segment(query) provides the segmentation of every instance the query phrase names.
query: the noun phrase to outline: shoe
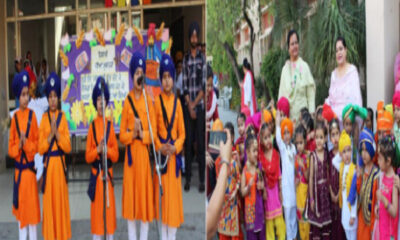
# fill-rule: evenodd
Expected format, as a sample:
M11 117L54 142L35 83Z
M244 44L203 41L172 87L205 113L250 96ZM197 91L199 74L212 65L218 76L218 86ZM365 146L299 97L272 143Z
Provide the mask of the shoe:
M200 183L199 188L199 192L202 193L205 191L205 187L204 183Z
M190 182L186 182L184 186L184 189L187 193L190 189Z

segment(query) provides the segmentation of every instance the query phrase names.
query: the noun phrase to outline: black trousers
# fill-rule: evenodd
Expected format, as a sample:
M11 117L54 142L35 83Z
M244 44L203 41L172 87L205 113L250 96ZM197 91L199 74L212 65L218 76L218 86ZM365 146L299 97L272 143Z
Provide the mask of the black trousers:
M196 119L191 119L187 104L183 108L185 123L186 134L185 147L185 173L186 181L189 182L191 181L192 171L192 164L194 160L198 161L199 165L199 171L200 183L204 183L205 175L205 111L199 107L196 110ZM196 143L196 151L194 151L194 143Z

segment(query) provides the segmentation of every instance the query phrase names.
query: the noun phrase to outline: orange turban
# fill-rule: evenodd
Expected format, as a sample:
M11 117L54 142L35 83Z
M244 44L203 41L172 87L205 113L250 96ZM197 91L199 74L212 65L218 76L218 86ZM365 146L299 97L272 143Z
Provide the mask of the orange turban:
M283 139L284 131L287 128L289 130L291 138L293 134L293 122L288 118L286 118L282 120L281 125L281 135Z
M379 101L377 107L378 118L377 121L377 130L380 130L389 131L392 129L393 125L393 118L392 114L388 111L384 109L384 103L383 101Z
M223 129L223 124L221 120L220 119L216 119L213 123L212 127L212 131L223 131L224 127Z
M263 110L263 119L265 123L270 123L272 120L272 116L269 110Z

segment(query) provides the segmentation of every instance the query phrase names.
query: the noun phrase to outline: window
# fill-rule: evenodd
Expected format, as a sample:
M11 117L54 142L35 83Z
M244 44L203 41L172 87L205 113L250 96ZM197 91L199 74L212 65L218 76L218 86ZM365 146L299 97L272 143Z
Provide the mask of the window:
M190 48L187 37L189 23L196 20L200 26L205 22L202 20L204 12L204 3L184 4L180 3L176 4L173 2L185 1L190 2L190 0L142 0L144 4L154 4L151 6L147 5L143 6L138 5L141 0L5 0L0 8L5 6L7 41L6 49L7 67L7 76L4 72L4 78L8 79L9 101L9 108L14 107L14 97L11 89L13 77L16 71L15 59L22 59L21 66L23 67L27 51L30 51L32 58L32 66L35 71L40 71L40 65L43 59L46 59L49 71L55 71L60 75L60 60L58 56L58 50L61 39L67 33L71 36L78 34L82 31L87 32L96 27L102 32L114 27L117 31L122 22L127 28L133 25L147 29L150 22L155 22L158 30L161 22L165 20L165 29L168 29L169 36L175 40L171 50L171 56L178 52L183 52ZM241 25L237 24L238 30L237 38L239 45L242 40L243 34L239 30ZM205 38L203 26L201 28L201 37L198 42L203 42ZM20 18L14 18L16 13ZM131 9L127 4L132 5Z
M31 0L18 0L19 17L20 16L24 16L40 14L45 12L44 0L36 0L34 5Z
M82 31L86 32L89 31L88 26L88 15L80 15L78 19L78 27L77 32L81 32Z
M140 12L132 12L132 25L134 25L139 28L140 28Z
M90 8L99 8L112 7L113 5L113 0L91 0L90 3Z
M79 0L78 3L79 6L77 7L80 9L86 9L87 7L87 0Z
M14 15L15 11L15 1L13 0L7 0L7 16L10 17L14 16L15 14Z
M247 28L246 26L244 30L245 42L249 41L250 37L249 30L248 26Z
M268 10L267 12L264 13L262 17L263 24L263 28L264 30L272 26L273 24L273 16L269 14Z
M21 35L20 42L21 40L21 53L24 58L29 50L31 54L32 63L35 73L40 72L40 65L42 60L46 58L49 71L55 71L55 62L56 58L55 53L56 39L57 33L62 31L57 31L59 23L53 18L49 19L45 19L30 21L24 21L20 23L21 29L20 33Z
M124 23L127 28L129 24L129 15L127 11L123 11L125 12L115 12L111 13L111 28L113 28L117 30L117 32L119 28L122 23Z
M93 29L98 28L100 30L104 30L106 27L107 13L96 13L91 15L91 27L90 25L89 29Z
M48 11L51 12L65 12L75 10L75 0L48 0Z
M15 64L15 60L17 59L16 52L17 43L16 39L15 28L15 24L16 23L12 22L7 24L7 47L8 67L8 83L9 99L15 99L12 89L12 82L14 75L16 71ZM20 59L20 56L17 58Z

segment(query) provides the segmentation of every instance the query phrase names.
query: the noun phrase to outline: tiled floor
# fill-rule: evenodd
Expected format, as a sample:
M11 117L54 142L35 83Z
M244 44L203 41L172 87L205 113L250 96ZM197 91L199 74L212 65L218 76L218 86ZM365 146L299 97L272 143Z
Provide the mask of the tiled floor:
M73 179L89 179L89 165L77 165L74 175L70 171L69 175L71 180L68 185L69 189L69 194L73 239L91 239L90 230L90 201L86 193L88 185L88 181L74 181ZM177 233L177 239L204 239L205 227L205 195L198 192L198 186L199 180L198 175L197 164L193 164L193 169L192 186L189 192L183 192L184 212L185 221ZM0 239L17 239L18 235L17 224L15 218L11 213L12 197L12 187L13 169L8 169L0 175ZM122 177L123 167L123 163L118 163L114 166L115 180L115 190L117 214L117 230L114 239L127 239L127 230L126 221L121 218ZM158 233L155 222L150 225L149 239L158 239ZM38 228L38 233L39 239L42 239L41 232L41 224ZM42 202L42 194L40 194L40 199ZM184 184L184 180L182 180L182 187Z

